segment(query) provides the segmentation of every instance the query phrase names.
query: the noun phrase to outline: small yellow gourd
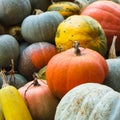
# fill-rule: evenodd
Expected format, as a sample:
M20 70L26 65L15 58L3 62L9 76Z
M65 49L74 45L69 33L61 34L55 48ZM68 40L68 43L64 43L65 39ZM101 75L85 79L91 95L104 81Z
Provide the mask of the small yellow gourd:
M6 120L32 120L31 114L30 113L23 99L17 89L13 86L7 84L5 80L5 76L3 72L1 71L0 73L2 77L3 81L3 85L0 91L0 97L2 109L5 119Z

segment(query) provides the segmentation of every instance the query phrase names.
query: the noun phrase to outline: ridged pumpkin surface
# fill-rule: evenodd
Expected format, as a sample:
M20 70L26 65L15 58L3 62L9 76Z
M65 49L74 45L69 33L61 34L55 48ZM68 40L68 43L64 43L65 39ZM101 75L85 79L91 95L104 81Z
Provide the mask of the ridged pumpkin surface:
M88 6L82 11L81 15L86 15L91 17L97 20L101 25L104 30L105 33L107 38L108 48L110 48L114 34L115 35L117 36L116 45L116 51L120 51L120 5L112 1L97 1L95 2L94 2Z
M107 42L105 34L101 26L97 21L92 18L88 16L82 15L74 15L69 17L59 24L59 26L58 26L55 38L55 42L58 49L61 48L64 50L66 50L70 48L72 48L73 42L74 41L78 41L80 42L80 46L90 48L99 52L100 54L105 55L107 50Z
M58 104L55 116L55 120L120 120L120 94L109 87L100 84L94 83L88 83L81 85L74 88L65 95Z
M46 79L49 87L53 93L53 94L59 98L62 98L69 90L78 85L81 84L85 83L90 82L102 83L105 78L107 75L108 71L108 67L106 62L104 58L97 52L93 50L86 48L80 48L79 50L81 51L80 55L76 55L74 52L75 49L71 48L71 49L65 51L58 54L57 54L51 58L47 65L46 70Z
M80 13L80 9L78 5L72 2L67 1L69 2L65 1L63 2L62 0L62 2L58 2L54 3L48 7L48 11L57 11L61 14L62 14L64 18L66 18L72 15L79 14Z

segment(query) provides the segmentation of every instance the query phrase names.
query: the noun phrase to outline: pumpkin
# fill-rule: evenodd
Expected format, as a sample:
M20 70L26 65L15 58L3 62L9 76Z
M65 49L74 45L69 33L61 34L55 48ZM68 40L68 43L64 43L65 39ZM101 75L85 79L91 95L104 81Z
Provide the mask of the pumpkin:
M36 42L38 43L34 43L25 48L21 54L19 59L18 68L19 73L25 77L26 79L31 80L33 79L33 74L34 72L38 72L39 70L40 69L46 65L50 59L50 58L56 54L57 54L57 51L55 45L52 44L47 42Z
M42 11L46 11L48 7L48 6L52 4L51 1L52 0L30 0L31 5L32 9L32 10L37 9L41 9Z
M79 6L76 4L72 2L68 1L60 1L62 2L57 2L50 5L47 10L50 11L57 11L62 15L63 15L64 18L66 18L72 15L79 14L81 13L79 13L80 11Z
M19 88L19 91L21 95L25 101L34 120L54 120L54 116L55 114L56 108L59 102L59 100L53 95L48 87L48 86L45 82L45 80L43 83L42 79L39 79L35 78L35 80L33 80L24 85L23 87Z
M19 44L16 39L12 36L8 34L4 34L0 36L0 70L2 68L6 68L10 67L11 58L12 59L13 59L15 63L15 65L17 61L19 56Z
M31 8L30 1L28 0L0 0L0 23L1 23L7 26L14 25L22 22L24 18L28 16L28 14L29 16L31 12Z
M54 43L54 39L57 27L59 24L60 23L64 20L63 16L59 13L55 11L48 11L43 13L42 13L38 15L31 15L25 18L23 22L22 21L21 29L21 33L25 41L30 42L28 43L43 42L47 42Z
M107 38L108 51L109 51L110 45L111 45L113 36L115 35L117 36L116 45L116 50L117 52L120 51L120 25L119 26L120 22L120 5L112 1L97 1L95 2L94 2L88 6L82 11L81 15L86 15L91 17L97 20L101 25L104 31Z
M57 108L55 115L55 119L54 120L91 120L119 120L120 118L120 93L117 92L112 89L111 88L101 84L95 83L87 83L78 86L69 91L61 100L58 105Z
M82 15L72 15L59 24L59 25L56 32L55 41L56 46L58 49L59 51L59 48L63 48L61 49L66 50L73 47L72 46L74 41L78 41L80 42L80 46L83 47L89 48L94 50L98 52L102 55L104 56L106 55L107 47L107 42L105 34L100 24L94 19L88 16Z
M75 42L75 48L72 48L57 54L50 59L46 67L46 79L49 87L54 95L58 97L58 98L62 98L69 90L78 85L81 84L85 83L90 82L102 83L108 73L108 67L104 57L97 52L93 50L88 48L78 47L78 42Z

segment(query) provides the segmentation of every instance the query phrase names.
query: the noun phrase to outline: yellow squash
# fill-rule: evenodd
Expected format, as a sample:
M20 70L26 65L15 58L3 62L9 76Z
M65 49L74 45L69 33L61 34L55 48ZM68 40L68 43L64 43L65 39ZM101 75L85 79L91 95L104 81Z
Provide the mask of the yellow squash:
M23 99L17 89L13 86L6 84L5 85L5 81L3 78L4 82L3 80L3 85L4 85L2 89L1 87L0 93L0 97L2 109L5 119L6 120L32 120L31 114L30 113Z

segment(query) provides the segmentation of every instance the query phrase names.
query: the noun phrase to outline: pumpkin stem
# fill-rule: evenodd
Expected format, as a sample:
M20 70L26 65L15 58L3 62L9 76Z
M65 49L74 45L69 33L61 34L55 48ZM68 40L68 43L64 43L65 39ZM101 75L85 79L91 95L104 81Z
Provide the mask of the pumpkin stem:
M117 57L116 52L115 45L117 37L118 36L113 36L113 40L110 48L108 58L111 59L116 58Z
M74 41L73 47L75 48L75 54L77 55L81 55L81 52L79 48L80 43L78 41Z
M3 85L2 83L2 88L8 86L9 85L7 81L7 79L5 75L6 70L5 72L5 70L1 70L0 73L1 78L2 76Z

